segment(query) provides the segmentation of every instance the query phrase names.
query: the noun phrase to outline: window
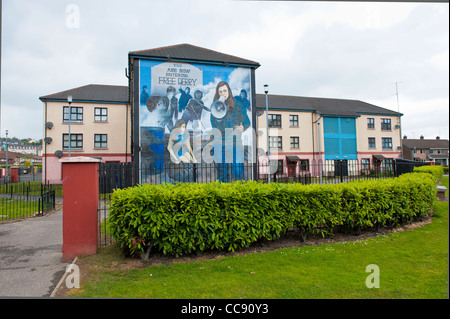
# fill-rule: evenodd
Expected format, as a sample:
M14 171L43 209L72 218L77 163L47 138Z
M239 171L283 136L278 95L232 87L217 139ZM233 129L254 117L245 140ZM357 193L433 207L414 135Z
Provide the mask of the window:
M281 150L282 148L282 137L280 136L270 136L269 139L269 148L272 149L277 149Z
M300 170L303 171L309 171L309 160L301 160L300 163Z
M393 159L385 158L383 161L382 167L385 172L388 171L392 171L393 169Z
M97 106L94 110L94 121L99 122L107 122L107 108L97 108Z
M391 119L381 119L381 130L391 130Z
M361 159L362 169L366 170L370 169L370 159Z
M290 137L290 148L293 148L298 149L299 147L299 137Z
M283 173L283 160L281 159L282 160L278 160L277 163L277 169L276 173L284 174Z
M374 129L375 127L375 123L374 118L368 118L367 121L367 128L370 129Z
M70 148L73 149L82 149L83 147L83 134L71 134L70 137ZM63 134L63 149L68 149L69 147L69 134Z
M94 137L94 148L107 148L107 134L95 134Z
M70 110L68 106L64 106L63 109L63 122L65 122L65 123L69 122L69 110L71 111L71 115L70 118L71 122L80 123L84 122L83 121L83 107L71 107Z
M298 115L289 115L290 125L292 127L297 127L299 126L298 119Z
M376 148L375 138L373 137L369 137L368 140L368 147L371 148Z
M269 114L268 117L269 127L277 128L281 128L281 115L277 114Z
M382 138L382 148L385 149L392 149L392 138Z

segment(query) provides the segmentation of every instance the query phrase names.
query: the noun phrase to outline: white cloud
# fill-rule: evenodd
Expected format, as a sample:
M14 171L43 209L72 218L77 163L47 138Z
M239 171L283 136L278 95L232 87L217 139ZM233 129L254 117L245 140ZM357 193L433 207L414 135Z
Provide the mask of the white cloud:
M447 49L446 51L435 55L430 58L430 61L436 65L438 67L444 69L448 71L449 69L449 50Z
M80 28L70 29L66 26L66 5L71 2L16 0L3 2L2 57L2 136L6 126L19 137L42 138L42 104L37 97L91 83L128 85L124 74L128 52L181 43L189 43L225 53L260 62L261 67L256 70L256 92L263 92L263 84L269 84L269 94L279 94L357 99L365 101L381 101L377 105L396 110L395 82L400 82L400 111L405 113L403 122L405 129L417 132L436 129L436 123L448 131L448 110L449 86L449 20L448 4L430 3L393 3L273 1L211 1L203 0L134 1L132 5L124 0L112 0L107 3L83 0L74 2L80 9ZM427 117L418 111L434 109ZM24 116L33 119L36 124L23 120Z

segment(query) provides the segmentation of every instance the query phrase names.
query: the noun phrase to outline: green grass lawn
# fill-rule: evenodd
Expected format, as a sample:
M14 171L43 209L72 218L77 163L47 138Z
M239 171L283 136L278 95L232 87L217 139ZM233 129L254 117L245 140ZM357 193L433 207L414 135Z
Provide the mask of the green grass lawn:
M20 200L5 198L0 198L0 221L3 220L20 218L32 216L39 211L39 206L38 201L32 201Z
M313 299L374 298L405 299L424 298L442 299L447 297L448 245L448 202L436 202L433 222L413 230L403 231L364 240L341 243L287 248L268 252L226 257L201 261L152 266L143 269L119 270L124 257L119 257L121 251L114 245L101 249L96 256L80 256L80 272L86 264L95 269L88 278L81 277L81 289L73 289L69 295L75 297L163 298L234 298ZM380 288L366 288L366 278L371 274L365 271L368 264L376 264L379 268Z

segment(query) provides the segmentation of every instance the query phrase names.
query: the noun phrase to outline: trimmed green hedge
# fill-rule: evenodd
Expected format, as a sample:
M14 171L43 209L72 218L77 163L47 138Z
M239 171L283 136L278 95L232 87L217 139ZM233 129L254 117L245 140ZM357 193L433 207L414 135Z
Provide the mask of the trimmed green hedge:
M417 173L427 173L432 174L437 183L444 173L444 169L443 167L438 165L436 166L431 166L425 165L427 166L414 167L414 169L413 171Z
M436 182L429 173L410 173L402 175L398 178L327 185L281 184L277 183L265 184L253 181L246 182L197 184L193 183L152 185L146 184L131 188L114 191L111 202L109 221L113 236L119 239L122 246L128 248L131 253L142 251L147 247L152 247L163 253L177 256L188 253L210 249L216 249L232 251L245 247L260 240L274 240L285 234L288 229L295 227L299 228L303 236L318 234L329 236L343 230L357 231L369 227L387 225L395 225L420 218L428 214L436 197Z

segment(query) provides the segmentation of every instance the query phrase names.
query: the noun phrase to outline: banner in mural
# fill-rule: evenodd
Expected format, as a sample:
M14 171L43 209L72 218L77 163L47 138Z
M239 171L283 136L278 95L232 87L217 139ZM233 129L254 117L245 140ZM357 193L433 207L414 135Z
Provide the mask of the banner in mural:
M247 172L245 163L252 162L255 137L252 122L251 83L250 68L171 62L160 62L141 59L139 71L140 130L141 166L155 168L148 171L147 177L156 175L168 182L185 181L198 181L197 167L205 167L197 164L210 164L215 168L207 174L215 174L214 178L224 182L251 178L251 173Z

